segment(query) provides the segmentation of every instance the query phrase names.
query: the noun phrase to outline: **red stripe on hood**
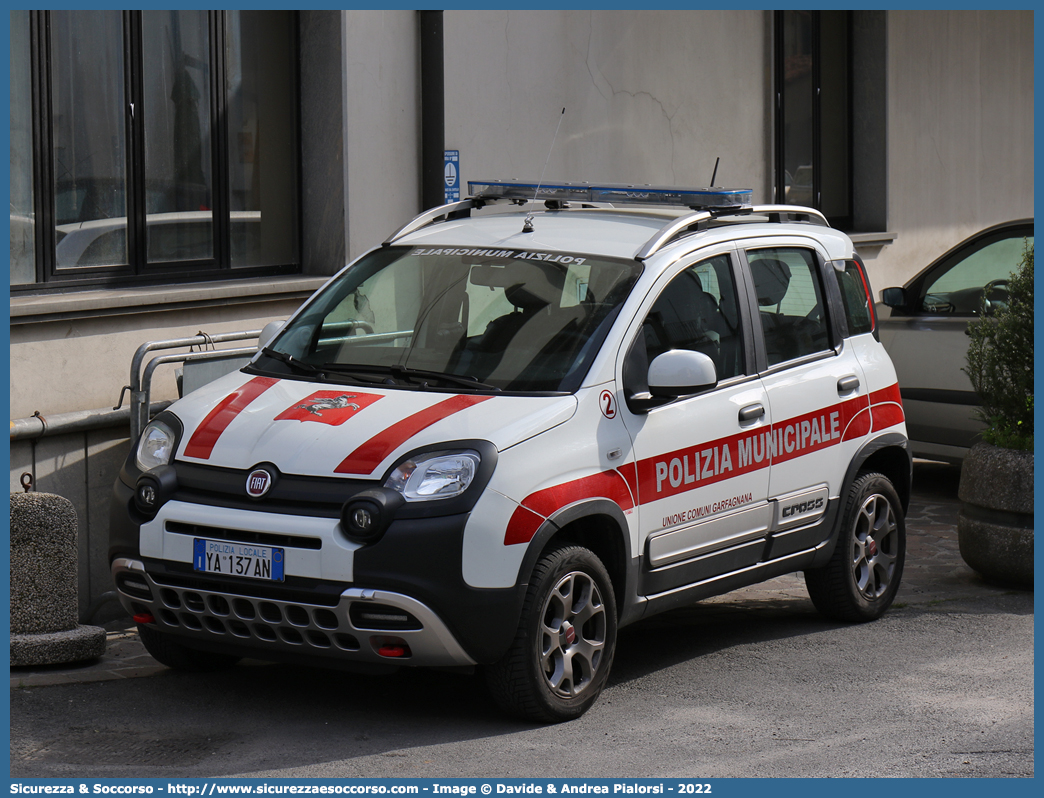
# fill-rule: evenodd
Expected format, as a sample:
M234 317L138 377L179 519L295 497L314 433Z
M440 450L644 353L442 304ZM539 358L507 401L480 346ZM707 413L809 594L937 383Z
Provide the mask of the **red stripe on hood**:
M416 434L428 427L447 417L491 398L490 396L456 395L405 418L369 439L344 459L335 469L335 473L352 474L369 474L393 451Z
M213 449L221 435L229 425L244 409L269 388L278 383L277 379L265 377L255 377L225 398L213 408L193 434L185 448L185 456L202 459L209 459Z

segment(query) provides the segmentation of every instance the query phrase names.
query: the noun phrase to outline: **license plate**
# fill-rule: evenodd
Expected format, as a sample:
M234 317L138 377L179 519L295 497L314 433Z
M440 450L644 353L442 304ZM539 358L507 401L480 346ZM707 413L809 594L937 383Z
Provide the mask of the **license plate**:
M251 544L209 540L196 538L194 542L193 566L196 572L262 579L274 581L284 581L284 549Z

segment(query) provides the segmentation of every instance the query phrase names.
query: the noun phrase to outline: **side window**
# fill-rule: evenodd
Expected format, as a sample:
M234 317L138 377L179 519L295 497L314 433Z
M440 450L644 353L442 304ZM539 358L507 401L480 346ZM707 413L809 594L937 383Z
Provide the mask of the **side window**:
M874 328L874 318L868 283L864 278L863 269L854 261L835 262L835 274L842 298L849 334L856 335L872 332Z
M829 336L822 291L813 253L809 250L797 248L773 248L748 252L747 256L756 292L769 366L829 349Z
M643 325L647 362L670 349L688 349L706 353L714 361L719 381L744 373L742 341L737 308L736 293L729 255L719 255L689 267L671 281L654 303Z
M922 310L931 313L949 313L971 315L979 312L984 296L992 302L1007 302L1007 281L1018 267L1026 243L1032 245L1033 239L1019 236L996 240L961 257L939 273L929 277L925 284Z

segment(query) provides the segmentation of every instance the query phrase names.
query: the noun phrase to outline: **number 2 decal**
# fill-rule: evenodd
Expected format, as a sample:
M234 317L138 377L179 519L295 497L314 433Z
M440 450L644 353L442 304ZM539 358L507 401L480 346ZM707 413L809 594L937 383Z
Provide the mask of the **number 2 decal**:
M612 392L608 390L603 390L600 396L599 403L602 414L608 419L613 419L616 415L617 411L615 398Z

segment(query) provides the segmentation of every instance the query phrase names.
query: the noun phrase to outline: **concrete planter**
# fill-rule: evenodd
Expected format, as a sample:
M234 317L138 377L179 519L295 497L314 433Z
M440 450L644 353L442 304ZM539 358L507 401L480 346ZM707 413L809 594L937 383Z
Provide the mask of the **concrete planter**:
M1033 482L1034 456L1032 452L1016 451L979 443L974 446L963 462L958 496L962 503L958 523L960 553L965 562L988 581L1006 586L1033 589Z

